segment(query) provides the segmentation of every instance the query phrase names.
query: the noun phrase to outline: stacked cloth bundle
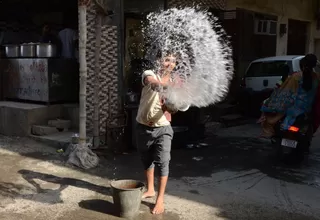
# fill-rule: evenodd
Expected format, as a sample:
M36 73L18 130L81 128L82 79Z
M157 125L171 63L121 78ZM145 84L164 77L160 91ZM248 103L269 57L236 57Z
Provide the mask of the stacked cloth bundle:
M99 158L90 148L91 144L88 144L88 143L84 146L83 146L79 144L75 144L71 143L65 152L64 156L68 156L67 164L68 163L74 165L83 169L90 169L96 167L99 163Z

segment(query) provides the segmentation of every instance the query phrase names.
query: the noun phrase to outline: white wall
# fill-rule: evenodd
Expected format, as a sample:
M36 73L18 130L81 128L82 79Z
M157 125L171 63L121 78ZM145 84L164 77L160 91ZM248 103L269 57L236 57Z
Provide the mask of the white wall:
M277 56L286 55L287 53L287 49L288 31L288 17L282 16L278 16L277 33L277 39L276 54ZM280 33L280 24L286 24L287 30L285 34L281 36Z
M276 54L277 56L286 55L287 53L287 49L288 33L282 36L281 37L279 33L280 31L280 24L286 24L287 26L287 33L288 31L288 18L286 17L280 17L279 15L278 20L277 41ZM307 29L307 39L305 43L306 45L306 49L305 53L314 53L315 49L315 41L316 25L315 21L311 22L310 22Z
M307 31L308 29L308 34L306 44L306 54L309 53L314 53L315 51L315 40L316 26L316 22L314 21L310 23L308 28Z
M310 22L312 23L308 29L308 35L306 43L306 53L310 53L314 52L315 48L315 38L320 38L320 31L316 31L314 17L315 19L315 9L317 4L315 0L276 0L263 0L265 1L257 0L227 0L227 10L233 10L237 8L240 8L257 12L267 14L278 16L277 40L276 51L276 55L287 55L287 46L288 34L280 36L279 32L280 28L280 24L287 24L288 29L288 19L292 19Z
M273 15L282 16L286 16L291 19L294 19L306 21L310 21L314 19L315 15L316 1L318 0L227 0L227 9L230 10L237 8L241 8L257 12Z
M315 54L318 58L319 60L320 56L320 39L316 39L314 42L314 52Z

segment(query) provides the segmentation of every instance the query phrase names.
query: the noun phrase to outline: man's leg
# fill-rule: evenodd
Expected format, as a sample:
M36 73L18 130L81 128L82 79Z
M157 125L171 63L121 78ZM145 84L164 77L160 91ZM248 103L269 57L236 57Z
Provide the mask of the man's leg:
M137 143L137 147L140 154L143 165L144 166L147 183L147 190L148 191L143 194L142 198L146 198L153 197L155 196L154 183L154 162L153 164L154 159L153 154L153 150L151 146L152 142L153 141L149 141L152 139L152 131L151 131L145 126L138 124L137 127L137 139L136 137Z
M155 150L155 164L159 168L160 174L159 185L159 189L157 198L155 206L152 212L154 214L160 214L164 212L164 196L167 184L169 173L169 164L171 157L170 152L171 154L171 144L173 136L173 131L171 127L172 126L168 126L161 128L159 131L159 135L156 143Z
M166 176L160 176L159 183L159 188L158 195L157 197L155 206L153 210L152 211L153 214L160 214L164 212L164 196L167 184L168 179L168 175Z
M147 183L147 190L143 195L142 197L143 199L146 198L154 197L155 196L154 181L154 169L153 167L149 169L148 169L145 171Z

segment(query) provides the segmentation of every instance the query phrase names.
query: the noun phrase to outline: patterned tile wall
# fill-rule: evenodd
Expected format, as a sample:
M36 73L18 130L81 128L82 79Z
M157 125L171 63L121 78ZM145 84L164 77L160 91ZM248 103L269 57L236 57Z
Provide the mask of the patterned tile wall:
M102 28L102 36L100 56L100 63L101 69L99 73L99 112L100 134L103 134L106 130L106 122L110 108L111 114L117 114L118 108L118 62L117 39L117 27L105 25ZM87 128L88 132L92 132L93 128L93 107L94 101L93 87L94 83L93 80L95 64L94 66L95 42L95 10L93 0L88 8L87 15L87 64L88 68L87 91Z
M226 8L226 0L168 0L168 8L179 7L184 7L198 5L209 8L224 9Z
M118 112L119 99L118 94L118 55L117 44L118 40L117 35L117 26L109 26L105 25L102 29L102 37L100 59L101 70L99 74L100 83L99 88L99 95L100 101L99 105L100 117L100 134L104 133L106 129L106 121L110 110L112 114L117 114ZM87 84L87 124L88 132L92 132L93 118L93 87L94 65L95 39L95 12L93 0L88 8L87 21L88 28L87 51L88 79ZM226 0L199 0L195 2L206 7L211 7L220 9L224 9L226 5ZM195 1L191 0L168 0L168 7L187 6L193 5Z

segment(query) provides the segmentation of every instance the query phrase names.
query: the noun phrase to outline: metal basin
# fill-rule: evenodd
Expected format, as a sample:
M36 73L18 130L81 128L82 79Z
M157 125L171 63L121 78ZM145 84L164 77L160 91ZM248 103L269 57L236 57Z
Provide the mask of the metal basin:
M45 58L56 57L57 55L57 49L56 45L55 45L48 43L41 43L36 45L36 56L40 58Z
M36 44L34 43L24 43L26 44L21 44L20 47L20 56L23 57L35 57L36 55L36 49L35 51Z
M16 58L20 56L20 50L19 45L4 45L5 51L5 56L9 58Z

